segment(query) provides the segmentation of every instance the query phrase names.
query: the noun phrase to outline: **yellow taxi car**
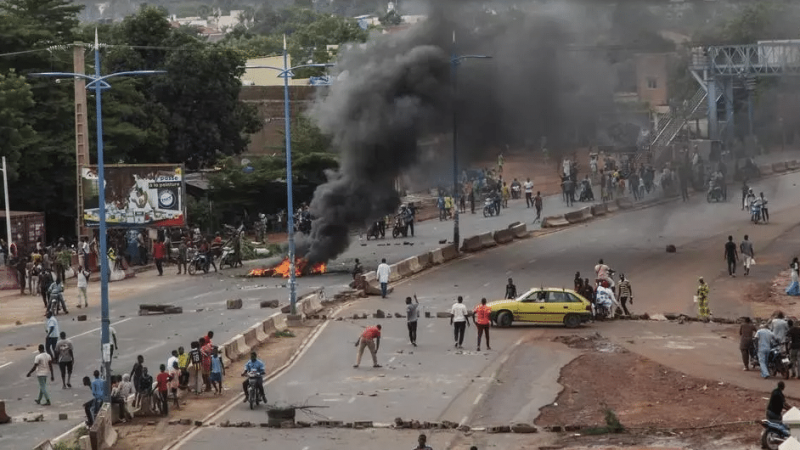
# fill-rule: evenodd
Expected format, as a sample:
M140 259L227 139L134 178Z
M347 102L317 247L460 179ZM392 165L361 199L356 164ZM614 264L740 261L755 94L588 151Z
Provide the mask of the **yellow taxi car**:
M491 321L499 327L508 327L514 322L522 322L548 324L562 324L569 328L577 327L591 319L591 303L573 290L560 288L533 288L515 299L510 299L494 301L488 304L491 308Z

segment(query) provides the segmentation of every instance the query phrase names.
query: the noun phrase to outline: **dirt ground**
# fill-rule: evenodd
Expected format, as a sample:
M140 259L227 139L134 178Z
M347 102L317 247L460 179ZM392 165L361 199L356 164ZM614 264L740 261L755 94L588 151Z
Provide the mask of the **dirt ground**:
M536 424L540 426L580 426L584 429L565 437L563 444L599 444L602 438L592 434L586 427L605 427L607 411L613 412L626 431L622 434L603 435L608 439L617 439L616 445L628 445L643 444L656 438L675 438L692 444L689 448L720 448L718 439L725 437L738 445L749 445L759 438L761 428L751 423L763 417L766 401L764 393L693 377L654 362L610 343L599 335L587 337L571 336L555 339L575 348L583 349L585 353L563 368L559 381L563 388L555 403L542 409ZM789 399L789 403L798 403L793 399Z
M188 393L181 399L181 410L171 410L168 417L138 417L130 422L113 426L119 434L115 449L158 450L195 425L168 424L172 421L188 419L193 422L201 420L233 398L241 397L241 377L239 377L244 361L240 360L227 368L223 381L223 393L219 397L209 393L198 395ZM269 369L274 370L286 364L319 324L319 321L309 321L303 326L288 329L296 336L270 339L267 343L256 348L260 358L274 365ZM268 400L270 395L266 392Z

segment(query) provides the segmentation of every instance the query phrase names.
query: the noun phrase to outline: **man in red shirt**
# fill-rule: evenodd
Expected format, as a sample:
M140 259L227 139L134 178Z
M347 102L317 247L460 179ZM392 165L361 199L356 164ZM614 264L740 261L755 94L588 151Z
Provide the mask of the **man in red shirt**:
M377 363L377 352L379 348L382 326L379 324L374 326L366 328L359 338L355 345L358 347L357 359L356 364L352 367L358 368L365 348L369 348L373 362L373 367L378 368L382 367Z
M158 393L158 397L161 407L161 413L166 416L168 413L169 384L169 382L174 378L166 372L166 366L163 364L160 365L160 373L156 376L156 381Z
M153 255L156 267L158 271L158 275L161 276L163 275L163 267L162 267L166 254L166 248L164 243L162 240L158 240L153 243Z
M481 303L474 308L474 320L478 332L477 351L480 351L482 334L485 333L486 337L486 346L487 350L491 350L490 345L489 331L490 323L491 307L488 306L486 298L482 298Z

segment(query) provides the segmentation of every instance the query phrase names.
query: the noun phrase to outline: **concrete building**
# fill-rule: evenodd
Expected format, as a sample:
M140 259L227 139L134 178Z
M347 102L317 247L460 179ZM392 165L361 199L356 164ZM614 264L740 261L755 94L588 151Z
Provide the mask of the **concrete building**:
M244 155L256 156L261 155L269 155L283 151L285 139L284 134L285 121L284 112L284 91L282 86L273 85L269 86L243 86L240 92L239 99L244 103L250 104L256 107L259 119L263 122L262 130L250 136L251 140L250 144ZM307 110L313 101L316 92L324 87L305 86L292 85L289 90L291 114L293 119ZM264 70L263 72L273 72Z
M283 79L278 76L280 72L270 69L246 69L244 74L241 78L243 85L248 86L283 86ZM283 67L284 64L282 55L248 59L245 66L264 66ZM302 86L310 84L309 79L290 79L289 84L293 86ZM289 67L293 66L290 55L287 61Z

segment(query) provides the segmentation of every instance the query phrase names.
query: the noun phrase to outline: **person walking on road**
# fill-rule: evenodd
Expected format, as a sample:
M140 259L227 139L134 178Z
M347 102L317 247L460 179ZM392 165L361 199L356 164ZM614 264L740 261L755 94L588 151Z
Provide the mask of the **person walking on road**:
M54 381L54 375L52 365L52 359L50 355L45 352L45 346L41 344L37 347L39 352L34 359L34 365L27 374L26 377L30 377L32 373L36 372L38 382L39 390L38 398L35 401L36 404L41 404L42 399L46 400L45 406L51 405L51 401L46 388L48 372L49 373L51 381Z
M533 206L533 202L532 195L533 184L530 179L531 178L527 178L526 182L523 183L523 187L525 195L526 203L526 207L529 208Z
M377 354L380 344L381 332L382 326L379 324L371 327L367 327L360 336L355 345L358 348L356 364L352 367L357 368L360 366L361 359L365 348L369 349L373 362L373 367L378 368L383 367L377 363Z
M739 259L737 248L734 242L732 236L728 236L728 241L725 245L724 252L724 258L727 262L728 272L730 277L735 277L736 268L736 264Z
M483 334L485 333L486 339L486 346L487 350L491 350L490 343L490 338L489 334L491 309L487 304L486 298L482 298L480 304L475 307L473 313L478 335L477 340L477 351L481 351L481 339Z
M88 296L87 291L88 285L88 281L90 273L85 267L81 267L77 275L77 286L79 293L78 303L76 305L79 309L81 306L81 299L83 299L83 307L88 307Z
M425 434L420 434L418 438L418 445L412 450L434 450L429 446L427 444L427 438Z
M697 289L696 293L698 308L698 317L702 320L707 320L711 314L710 309L708 303L709 287L704 281L703 277L699 277L699 285Z
M790 366L792 375L796 378L800 378L800 326L796 323L789 321L790 325L790 329L787 333L787 341L789 346L790 360L791 364Z
M74 357L73 345L71 341L66 338L66 332L60 332L60 339L57 343L56 346L58 354L58 361L62 382L62 389L71 388L71 376L73 371Z
M517 289L514 283L512 278L508 278L508 282L506 288L505 295L504 299L516 299L517 295Z
M153 255L155 264L158 272L158 276L163 276L163 264L166 252L166 249L163 241L159 239L153 243Z
M800 260L798 260L798 257L794 257L790 265L791 282L789 287L787 287L785 291L787 295L794 296L800 296L800 284L797 282L800 277Z
M412 298L407 296L406 301L406 306L407 326L409 335L410 343L415 347L418 345L416 344L417 338L417 326L419 314L418 309L419 303L415 294L414 297L414 303L412 303Z
M769 372L767 368L767 362L769 353L772 348L777 342L773 333L763 323L755 335L755 340L757 341L758 349L758 360L762 378L769 378Z
M626 305L629 301L632 306L633 302L632 289L631 285L630 280L626 279L625 274L620 274L620 280L618 284L618 297L622 308L625 315L630 316L630 313Z
M381 296L385 299L387 295L388 284L391 270L389 265L386 263L386 259L384 257L376 270L377 277L380 284L381 290Z
M188 261L188 251L187 238L185 235L181 240L178 249L178 270L177 274L179 275L183 273L188 275L188 267L187 269Z
M56 347L60 333L58 321L51 311L47 311L46 316L47 317L46 324L46 334L45 347L47 352L54 361L57 357L57 352Z
M541 215L543 204L543 200L539 191L537 191L537 193L534 199L533 200L533 204L535 208L536 212L536 217L534 221L534 223L541 220Z
M767 408L766 415L767 420L772 421L782 422L782 417L783 411L792 408L786 401L783 392L785 388L785 383L782 381L778 381L777 388L772 391Z
M767 223L769 222L769 214L767 206L768 201L765 197L763 192L760 192L759 196L760 198L761 204L761 208L762 220Z
M740 342L739 347L745 372L749 370L750 357L750 353L753 343L753 339L756 332L756 328L749 317L745 317L744 322L740 326L739 332L740 338Z
M467 309L463 302L463 297L458 295L457 302L451 307L450 316L450 323L454 328L454 341L455 339L454 348L462 348L466 327L466 326L470 326L469 321L469 314Z
M743 240L740 244L740 252L744 260L743 262L744 274L745 276L749 275L751 265L753 265L754 261L754 253L753 246L751 241L749 241L749 236L745 235Z

